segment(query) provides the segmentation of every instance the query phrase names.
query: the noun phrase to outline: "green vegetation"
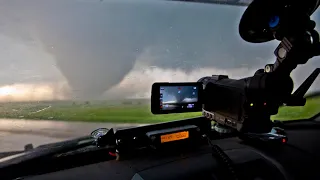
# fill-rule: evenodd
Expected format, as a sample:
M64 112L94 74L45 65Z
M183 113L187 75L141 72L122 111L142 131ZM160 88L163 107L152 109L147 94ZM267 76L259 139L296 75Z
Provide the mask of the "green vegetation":
M42 119L52 120L83 121L98 122L145 123L151 123L168 121L194 117L201 116L201 112L176 114L160 115L153 115L150 111L150 106L148 101L142 100L133 100L129 101L95 101L77 102L67 101L45 102L30 102L0 103L0 118L31 119L44 120ZM271 118L273 119L284 120L291 120L307 118L311 117L320 112L320 96L312 99L307 99L307 104L303 107L283 107L279 109L279 113Z
M320 112L320 96L316 97L307 99L306 105L301 107L297 106L298 107L281 107L277 115L273 116L272 117L273 120L289 120L306 119L314 116Z
M55 102L44 102L22 103L24 102L16 103L4 103L0 104L0 118L32 119L37 119L41 120L45 119L50 120L84 121L97 122L110 122L133 123L146 123L161 122L181 119L200 116L200 112L192 113L161 115L152 115L149 102L141 100L133 100L131 101L124 101L120 102L116 101L108 102L104 101L82 102L63 101Z

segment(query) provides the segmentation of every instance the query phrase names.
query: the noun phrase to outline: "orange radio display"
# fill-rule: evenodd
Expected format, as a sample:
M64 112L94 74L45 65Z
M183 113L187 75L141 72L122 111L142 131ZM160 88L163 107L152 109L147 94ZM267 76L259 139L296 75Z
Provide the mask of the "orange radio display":
M181 140L189 138L189 131L181 131L183 132L179 132L170 134L161 135L161 143L164 143L174 141Z

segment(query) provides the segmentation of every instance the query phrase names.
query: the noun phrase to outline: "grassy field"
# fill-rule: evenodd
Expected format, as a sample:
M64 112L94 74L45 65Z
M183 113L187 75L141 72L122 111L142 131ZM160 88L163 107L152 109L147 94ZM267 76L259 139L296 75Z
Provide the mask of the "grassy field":
M30 119L49 120L83 121L98 122L145 123L161 122L187 118L201 116L201 112L193 113L174 114L162 115L153 115L150 111L150 106L148 101L142 100L128 101L107 101L79 102L66 101L46 102L28 102L0 103L0 118ZM305 107L286 107L280 108L278 115L272 117L272 119L285 120L290 120L308 118L320 112L320 97L308 99Z
M278 114L272 117L272 119L283 120L287 120L306 119L312 117L320 112L320 96L316 97L307 99L306 105L302 107L284 107L280 108Z

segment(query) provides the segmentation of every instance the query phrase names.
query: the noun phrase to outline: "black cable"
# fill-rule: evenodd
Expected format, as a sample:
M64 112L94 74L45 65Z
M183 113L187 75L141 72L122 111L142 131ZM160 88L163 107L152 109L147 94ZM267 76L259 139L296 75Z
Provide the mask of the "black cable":
M208 142L212 149L212 155L220 161L226 168L228 172L228 175L232 177L230 178L233 180L241 180L236 172L234 165L232 161L226 153L217 145L212 144L210 139L208 137Z

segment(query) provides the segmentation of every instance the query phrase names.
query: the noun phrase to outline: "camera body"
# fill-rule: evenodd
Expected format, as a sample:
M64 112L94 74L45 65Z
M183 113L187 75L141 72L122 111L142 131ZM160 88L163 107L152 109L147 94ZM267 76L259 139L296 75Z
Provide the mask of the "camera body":
M231 79L225 75L214 75L210 77L203 77L196 82L180 83L154 83L152 90L152 98L151 109L154 114L165 114L172 113L193 112L202 111L204 116L208 119L216 122L222 125L235 129L240 132L268 132L270 129L270 116L276 114L277 114L279 106L280 106L287 95L290 94L293 88L293 83L290 77L285 80L277 78L275 80L272 73L266 73L262 70L258 70L254 76L241 79ZM183 102L184 99L191 99L192 96L195 101L188 103ZM277 88L280 82L288 88ZM165 108L166 105L174 108ZM167 100L170 95L172 99ZM187 107L192 104L192 108ZM196 93L193 89L197 89Z
M262 70L258 70L254 76L241 79L229 79L228 76L222 75L214 75L210 77L206 77L199 79L199 82L203 83L204 90L203 91L203 115L209 119L213 120L218 123L235 129L240 132L267 132L271 127L270 116L278 113L278 108L290 94L293 88L293 83L291 78L282 79L276 78L271 72L270 74L266 73ZM278 88L281 81L284 88Z

